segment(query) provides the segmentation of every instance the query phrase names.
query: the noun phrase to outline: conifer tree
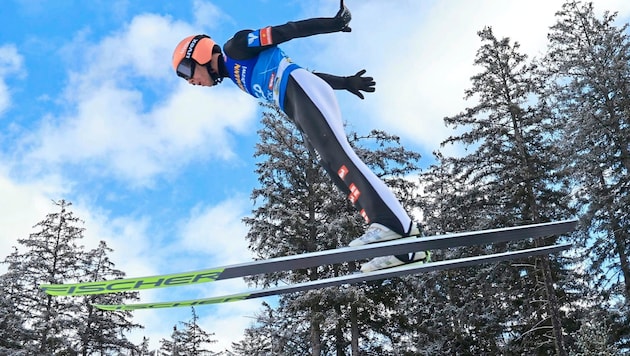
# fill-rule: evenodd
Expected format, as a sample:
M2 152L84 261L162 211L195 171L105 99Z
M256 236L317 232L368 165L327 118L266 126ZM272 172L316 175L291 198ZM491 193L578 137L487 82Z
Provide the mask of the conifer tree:
M138 350L139 356L152 356L155 354L154 353L150 351L149 343L150 339L144 336L140 345L138 345Z
M441 166L432 172L447 177L446 183L442 178L430 179L429 192L440 192L426 203L429 228L439 231L484 229L555 220L569 214L562 178L557 175L559 164L553 148L546 138L553 133L545 131L549 117L548 110L539 100L542 86L526 56L519 52L519 43L512 43L508 38L496 39L491 28L487 27L478 33L483 43L474 62L482 71L471 78L472 87L466 91L466 98L478 98L478 104L453 117L444 118L447 125L464 128L465 132L448 138L443 144L461 143L471 151L462 157L439 157ZM566 354L559 295L554 286L561 270L557 261L551 261L544 257L531 267L523 263L518 267L502 265L444 272L449 278L444 280L448 299L461 301L461 308L482 311L478 313L459 313L448 318L461 327L452 329L463 348L478 347L477 353L501 353L505 347L527 353L547 348L561 355ZM483 246L463 249L475 254L484 253ZM520 242L512 247L525 247L526 242ZM532 304L528 300L540 300L545 302ZM471 301L469 295L480 296ZM553 240L536 242L547 244ZM545 288L539 288L539 280Z
M184 328L180 336L180 341L182 345L182 350L186 351L186 355L206 355L210 356L215 354L209 350L205 349L208 345L217 342L211 337L215 334L203 330L199 324L199 318L193 306L191 309L192 318L186 322L181 322Z
M163 356L177 356L181 355L179 352L179 346L177 342L180 334L178 330L176 324L173 328L173 331L171 335L171 339L164 338L160 340L160 348L158 351L158 355Z
M78 332L79 349L83 355L89 355L94 353L103 354L110 352L122 353L123 350L136 350L136 346L124 337L124 333L142 326L131 322L132 316L130 311L104 311L94 308L91 304L124 304L125 300L139 300L137 291L110 294L96 295L83 297L82 310L79 316L80 322ZM85 258L81 266L84 276L83 280L88 281L111 280L125 277L125 273L114 268L114 264L107 255L113 251L104 241L100 241L99 246L85 254Z
M123 272L116 270L106 255L111 251L103 241L99 247L87 253L79 244L84 232L81 221L70 209L71 203L63 200L54 203L60 211L46 215L44 220L34 226L37 231L18 241L22 250L15 247L13 252L6 257L4 263L8 264L8 272L0 278L0 284L3 294L0 305L0 322L14 323L12 328L2 329L0 337L13 345L17 342L20 349L29 354L103 354L114 351L121 353L126 350L135 350L135 346L123 336L123 332L139 326L130 322L130 313L107 313L93 309L90 302L105 302L122 303L125 299L137 297L137 293L128 293L83 297L55 297L47 295L38 288L41 283L63 283L79 281L91 281L125 276ZM2 318L4 312L11 312L11 318Z
M217 341L211 338L214 334L209 333L201 328L198 323L199 318L193 306L192 309L192 318L188 321L179 323L183 325L183 329L179 329L175 325L171 336L171 340L163 339L161 341L160 355L177 356L202 356L200 355L212 356L217 354L204 348Z
M310 345L304 341L309 340L309 332L303 327L306 323L298 323L296 326L296 321L303 318L304 310L296 314L292 312L286 312L282 305L282 300L281 305L273 309L268 303L262 302L263 310L257 313L254 324L245 330L244 339L237 343L233 343L231 354L242 356L259 356L281 354L309 354Z
M264 309L257 313L254 324L244 330L244 337L241 341L232 344L230 354L237 355L245 355L260 356L269 354L273 354L273 343L277 340L275 328L279 328L279 323L273 319L274 311L265 301L262 305Z
M611 329L607 324L606 320L599 315L592 314L590 318L582 320L581 326L576 335L575 354L583 356L614 356L622 354L618 347L616 347L615 343L612 339L614 334Z
M33 339L25 341L24 347L32 354L46 355L73 351L72 340L78 325L78 314L80 310L78 299L53 297L45 294L38 287L40 283L61 283L68 280L76 280L80 273L79 262L82 256L81 248L77 243L83 236L83 228L78 226L80 222L69 209L70 203L62 200L54 203L60 210L55 213L48 214L44 220L35 225L36 231L27 238L18 239L18 243L23 247L24 251L15 250L4 260L8 265L8 272L4 278L10 283L8 287L9 295L13 302L16 315L28 322Z
M0 355L28 355L28 351L23 346L32 338L28 331L24 326L25 322L22 315L15 313L15 302L13 298L14 295L8 286L17 284L12 281L8 281L6 275L0 276Z
M593 4L568 0L556 14L556 20L548 35L549 45L544 64L549 77L548 90L557 120L556 124L562 135L557 144L563 156L568 158L567 170L571 172L576 184L577 207L583 214L584 232L578 242L585 252L582 259L588 281L585 298L595 308L607 306L612 321L611 332L616 336L611 339L628 350L630 346L630 217L628 207L630 203L630 127L628 119L630 115L630 40L627 23L619 27L615 25L616 13L605 12L600 18L595 15Z
M254 190L252 197L256 200L262 200L253 217L244 219L250 228L247 238L250 242L250 248L261 258L266 258L296 254L334 248L348 243L352 237L359 234L360 219L346 200L335 188L317 163L317 157L313 149L308 149L307 144L294 126L274 106L266 106L269 110L264 112L262 121L265 128L259 132L261 138L257 148L256 157L265 157L264 161L259 162L257 171L261 187ZM299 313L304 317L302 321L308 324L309 336L303 343L311 345L313 355L319 355L322 347L322 313L333 307L323 303L322 293L316 292L301 294L292 298L296 310L308 310L307 314ZM347 271L348 266L333 266L329 268L313 268L252 278L251 281L265 286L277 283L281 280L292 283L336 276L344 270ZM285 332L296 331L300 328L287 328Z
M578 183L578 208L584 211L589 233L582 242L592 262L589 269L595 290L605 289L608 293L607 302L621 297L625 299L625 325L630 319L630 258L630 197L630 127L628 119L630 115L630 39L627 34L628 24L619 27L615 27L616 13L605 12L602 18L597 18L594 13L593 4L576 1L567 1L556 15L557 21L550 29L548 54L545 58L546 70L550 77L548 88L557 119L557 127L564 132L557 144L562 150L562 155L570 158L568 167Z
M261 258L267 258L309 252L346 246L351 239L361 234L364 228L363 220L346 198L334 185L317 162L318 157L294 126L275 107L267 106L270 110L264 113L263 119L264 129L260 131L261 140L257 148L257 156L265 159L257 164L261 187L253 192L253 198L261 201L252 218L244 219L250 227L248 235L250 246ZM369 317L380 314L385 315L398 307L395 303L396 298L383 298L387 305L375 304L359 290L351 289L328 289L282 297L278 311L281 321L290 323L277 334L278 342L273 346L284 345L280 353L304 352L295 349L296 345L310 345L308 353L315 355L326 354L332 350L339 354L351 348L355 355L359 353L359 338L366 338L374 332L385 332L377 329L383 325L371 322ZM365 162L394 189L405 205L412 209L415 203L412 191L416 184L404 177L418 169L415 163L420 156L401 147L397 138L380 131L372 131L366 136L350 135L350 142ZM279 281L298 282L336 276L354 271L358 266L354 263L320 267L252 278L251 281L264 285L274 284ZM388 294L374 284L370 294ZM359 147L358 142L371 145L368 147ZM369 325L358 326L367 320ZM383 289L395 289L386 285ZM288 343L282 340L295 340Z

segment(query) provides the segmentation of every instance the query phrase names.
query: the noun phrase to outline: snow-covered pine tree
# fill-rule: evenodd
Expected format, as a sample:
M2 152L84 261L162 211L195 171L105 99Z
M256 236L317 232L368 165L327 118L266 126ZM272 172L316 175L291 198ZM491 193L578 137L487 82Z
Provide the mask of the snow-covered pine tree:
M334 186L317 161L318 157L292 123L273 106L269 106L262 119L264 127L259 133L261 140L257 147L256 156L264 159L259 162L257 171L261 187L253 191L252 197L261 204L254 210L254 216L244 220L251 227L248 236L250 247L261 258L267 258L309 252L346 246L351 239L361 234L364 228L363 220L345 197ZM291 322L283 329L274 346L291 344L282 340L292 340L296 344L310 345L309 353L316 355L345 351L351 348L354 355L359 353L358 337L368 337L374 334L377 327L383 324L372 323L359 326L362 322L360 314L369 322L371 317L380 314L384 317L394 309L398 309L395 298L383 298L388 302L386 307L374 303L355 288L331 288L322 290L281 297L280 306L276 311L282 320ZM406 150L399 145L398 138L378 131L374 131L366 136L351 135L351 144L357 146L359 142L373 145L368 148L357 148L357 153L396 191L403 201L411 209L414 203L412 191L416 184L404 177L418 169L415 163L420 155ZM331 266L324 266L286 273L254 277L251 281L267 286L281 281L300 282L334 276L354 271L358 266L354 263ZM391 290L393 283L380 289L374 287L372 293L388 294L383 289ZM292 353L287 348L280 353Z
M143 336L142 342L138 345L137 350L138 348L138 356L155 356L154 352L150 351L150 348L149 343L150 339L145 336L144 338Z
M228 355L241 356L262 356L280 354L288 352L291 354L308 354L311 346L303 341L308 339L309 335L308 331L303 328L299 330L292 330L295 326L295 320L301 318L300 313L298 315L291 313L284 316L284 309L280 306L272 308L268 303L262 302L263 310L259 311L255 317L256 323L245 330L244 338L237 343L233 343Z
M214 334L206 331L199 325L199 318L193 306L190 311L192 316L189 321L183 322L179 322L185 327L181 331L179 340L181 346L180 350L184 351L186 355L204 355L209 356L216 355L215 353L205 348L217 341L212 338Z
M462 127L463 131L445 140L443 144L463 144L468 152L459 158L438 156L440 165L432 167L431 173L441 175L436 179L428 178L429 185L427 191L438 193L426 202L429 228L436 231L471 230L519 225L554 220L570 215L562 177L557 175L559 164L554 148L546 138L552 133L545 131L550 117L547 109L539 99L542 87L532 64L528 64L526 55L520 53L518 43L512 43L508 38L496 39L491 28L487 27L478 33L482 41L474 63L481 68L481 72L471 78L472 87L465 92L467 99L478 99L476 105L453 117L445 117L446 124L455 128ZM561 304L558 300L559 292L553 288L557 280L567 278L558 261L550 261L544 256L533 265L529 263L478 267L478 268L444 272L442 290L454 305L453 314L445 319L453 321L454 336L447 352L459 352L466 349L479 353L500 353L506 349L516 352L529 353L545 349L560 355L566 355L563 334ZM474 247L461 250L477 254L487 252L487 248ZM512 247L525 247L527 242L520 241ZM554 243L555 238L548 241L537 241L543 244Z
M157 351L159 356L176 356L183 355L179 353L179 348L178 341L180 337L180 333L175 325L173 327L173 331L170 339L162 338L160 341L160 347L158 351Z
M120 354L125 350L136 350L136 346L125 337L124 333L143 326L131 322L132 316L131 311L104 311L94 308L91 304L123 304L129 300L139 300L138 292L124 292L118 293L88 296L82 297L83 301L79 315L78 344L77 348L84 355L90 355L95 353L104 354L115 352ZM107 255L113 251L104 241L100 241L98 247L86 253L82 262L81 269L84 276L82 280L88 281L111 280L125 277L125 273L115 268L114 264Z
M567 167L572 173L577 183L578 208L585 214L584 220L588 233L583 234L582 246L586 249L587 273L591 278L591 289L600 300L595 304L610 305L619 312L619 324L611 328L630 349L630 233L630 145L630 53L630 40L627 23L616 27L617 13L606 12L600 17L595 16L593 4L576 1L567 1L556 15L557 22L552 26L548 36L549 46L544 64L550 77L548 89L557 120L556 124L563 134L557 144L562 150L561 155L567 158Z
M17 239L22 250L16 248L4 261L8 266L7 273L0 277L2 296L0 300L0 322L14 323L13 327L0 329L0 338L14 346L17 341L20 350L30 355L71 354L89 354L137 349L122 333L138 326L130 322L130 315L126 313L107 313L93 309L87 302L93 301L118 303L133 297L138 293L128 293L89 297L52 297L42 292L38 286L43 283L59 283L121 277L125 274L115 268L106 255L111 251L103 241L99 247L87 253L79 243L84 233L82 222L70 209L71 203L64 200L53 202L60 211L46 215L45 219L35 225L36 231L27 238ZM11 313L12 318L2 317L3 313Z
M37 231L25 238L17 239L24 251L16 249L3 261L8 264L8 272L3 278L10 284L5 287L12 302L16 315L26 321L27 327L33 338L25 341L23 347L31 354L47 355L68 352L75 352L71 341L79 327L80 300L72 298L56 298L45 294L37 287L42 283L60 283L70 280L75 280L80 277L80 263L83 253L78 241L83 238L83 228L79 226L80 221L69 209L70 203L63 200L54 203L60 211L46 215L45 219L34 226Z
M581 326L576 335L576 341L573 354L583 356L615 356L623 354L620 349L616 347L614 340L612 340L615 336L607 322L606 318L603 318L602 315L592 314L581 320Z
M178 329L177 326L173 326L173 332L170 340L164 339L160 341L161 346L159 351L159 355L170 356L207 356L220 355L204 348L217 341L212 338L214 334L206 331L201 328L198 322L199 318L193 306L192 309L192 318L188 321L182 321L183 328Z
M317 163L317 157L313 150L309 150L303 138L292 123L273 106L267 105L262 120L264 128L259 131L260 139L255 156L265 159L258 163L256 172L259 176L261 187L254 190L251 197L261 202L253 213L253 217L244 219L250 227L247 238L250 242L250 248L261 258L268 258L335 248L345 244L360 233L360 220L352 211L350 204L339 193ZM330 310L330 306L324 304L328 290L287 297L286 303L294 304L295 309L308 311L299 313L304 319L298 322L307 323L310 334L302 343L311 347L313 355L319 355L322 347L321 322L323 321L322 314ZM253 277L250 281L267 286L276 283L281 280L293 283L335 276L342 272L341 268L348 272L348 266L334 266L330 268L313 268L277 274ZM285 329L283 333L295 332L294 339L298 337L297 332L305 328L296 326Z
M14 281L8 280L9 275L2 275L0 278L0 356L9 355L24 356L28 356L29 352L25 349L24 345L32 338L28 330L24 327L25 323L23 316L15 312L15 295L11 290L9 286L18 284Z

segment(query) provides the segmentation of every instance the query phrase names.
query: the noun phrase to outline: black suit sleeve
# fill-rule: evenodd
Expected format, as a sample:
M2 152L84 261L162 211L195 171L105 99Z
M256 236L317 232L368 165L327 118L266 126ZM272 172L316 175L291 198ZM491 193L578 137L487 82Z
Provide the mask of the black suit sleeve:
M269 31L270 37L264 45L256 46L251 46L248 41L248 35L256 30L243 30L236 33L231 39L227 41L223 48L226 54L235 59L245 59L254 57L269 47L283 43L295 38L299 38L328 33L342 31L346 23L340 18L332 17L334 18L316 18L291 22L277 26L269 26L259 31Z

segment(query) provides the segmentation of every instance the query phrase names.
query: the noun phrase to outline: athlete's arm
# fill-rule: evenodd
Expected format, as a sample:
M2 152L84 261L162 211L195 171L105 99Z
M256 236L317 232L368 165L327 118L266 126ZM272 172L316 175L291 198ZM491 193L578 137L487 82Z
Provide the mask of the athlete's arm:
M351 19L350 11L345 7L342 2L342 6L337 14L331 18L314 18L305 20L288 22L286 24L275 26L270 26L256 30L243 30L238 32L225 44L223 49L227 55L235 59L244 59L251 58L271 46L275 46L293 39L315 35L342 31L347 32L352 31L348 25Z
M352 76L342 77L324 73L313 73L325 81L334 89L340 89L347 90L356 95L363 100L364 98L363 94L359 91L371 92L375 92L375 80L371 77L364 77L366 70L361 70Z

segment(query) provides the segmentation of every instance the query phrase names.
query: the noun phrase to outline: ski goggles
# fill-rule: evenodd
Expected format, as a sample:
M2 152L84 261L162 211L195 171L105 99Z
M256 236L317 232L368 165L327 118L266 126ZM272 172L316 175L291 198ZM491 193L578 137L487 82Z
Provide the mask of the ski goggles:
M180 62L177 67L176 71L178 76L186 80L188 80L193 77L197 62L192 58L194 52L196 47L200 42L204 38L210 38L206 35L198 35L191 39L189 44L184 57Z
M196 63L193 59L189 58L183 58L178 65L176 71L178 76L186 80L190 80L194 75L195 67L196 67Z
M180 63L177 68L177 75L182 78L188 81L190 79L194 76L194 72L197 64L194 60L190 59L184 58ZM216 85L222 82L222 78L216 73L212 71L208 71L214 85Z

